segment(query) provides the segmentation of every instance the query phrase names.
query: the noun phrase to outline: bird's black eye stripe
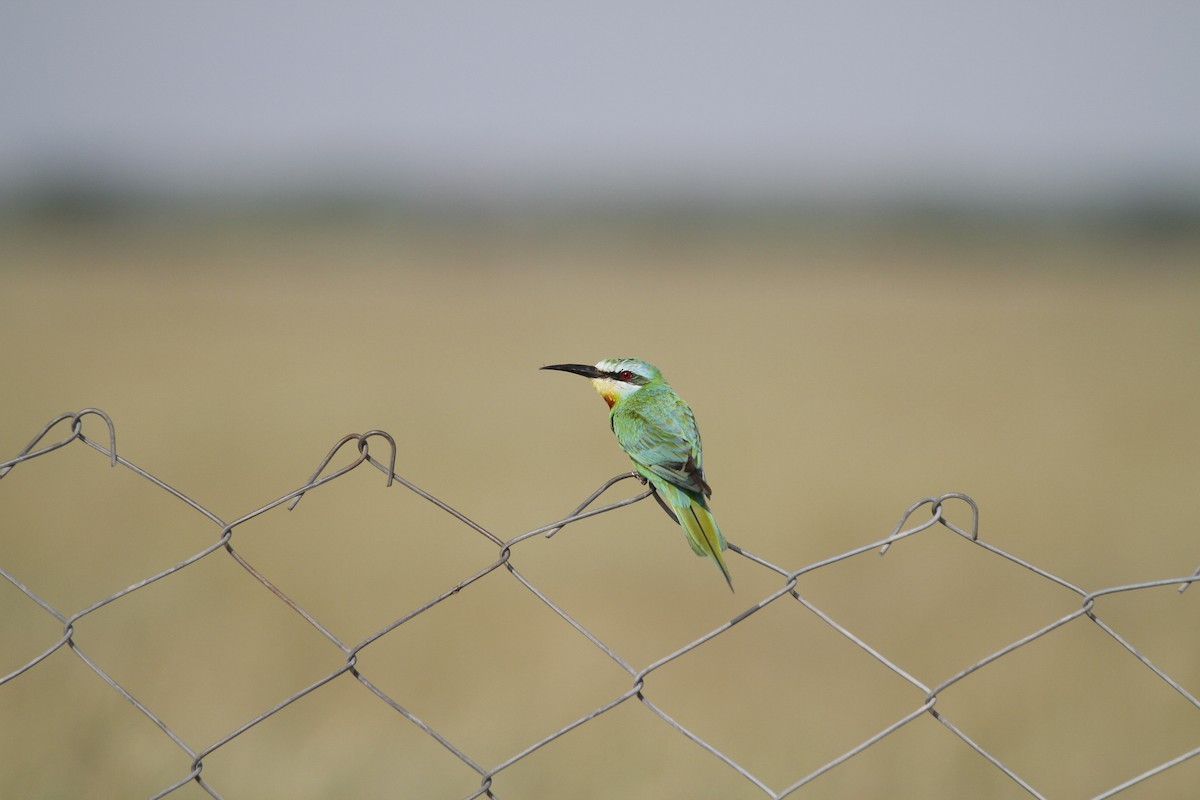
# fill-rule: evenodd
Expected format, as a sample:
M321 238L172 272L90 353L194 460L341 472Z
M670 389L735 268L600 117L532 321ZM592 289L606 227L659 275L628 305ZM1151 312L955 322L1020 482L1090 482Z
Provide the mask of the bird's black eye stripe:
M608 373L614 379L623 382L640 384L644 382L640 376L628 369L621 370Z

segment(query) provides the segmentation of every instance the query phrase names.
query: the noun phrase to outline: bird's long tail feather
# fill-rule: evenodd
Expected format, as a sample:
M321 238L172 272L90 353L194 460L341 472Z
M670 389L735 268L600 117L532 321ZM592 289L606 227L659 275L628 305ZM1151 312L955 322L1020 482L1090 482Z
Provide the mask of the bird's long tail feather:
M722 555L727 546L725 538L710 511L704 502L673 486L659 487L660 492L666 494L666 499L680 524L691 547L697 555L709 557L720 570L732 592L733 588L731 577Z

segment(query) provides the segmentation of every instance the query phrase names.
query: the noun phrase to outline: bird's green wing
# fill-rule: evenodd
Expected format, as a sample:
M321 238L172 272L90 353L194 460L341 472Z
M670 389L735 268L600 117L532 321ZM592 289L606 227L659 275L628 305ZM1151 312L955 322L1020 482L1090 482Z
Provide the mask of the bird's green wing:
M682 488L702 496L712 494L704 478L700 437L691 408L669 386L646 386L615 409L612 418L612 426L621 446L634 462L654 475Z

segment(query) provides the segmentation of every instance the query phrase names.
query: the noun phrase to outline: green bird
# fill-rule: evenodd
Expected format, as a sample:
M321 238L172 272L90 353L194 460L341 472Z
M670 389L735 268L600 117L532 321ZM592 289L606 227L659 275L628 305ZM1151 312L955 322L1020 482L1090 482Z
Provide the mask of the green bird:
M713 493L704 476L701 439L692 410L665 380L657 367L635 358L604 359L595 365L561 364L541 367L574 373L588 378L610 408L610 426L624 451L679 523L692 549L697 555L709 557L720 570L732 591L732 580L722 555L727 543L708 506L707 499Z

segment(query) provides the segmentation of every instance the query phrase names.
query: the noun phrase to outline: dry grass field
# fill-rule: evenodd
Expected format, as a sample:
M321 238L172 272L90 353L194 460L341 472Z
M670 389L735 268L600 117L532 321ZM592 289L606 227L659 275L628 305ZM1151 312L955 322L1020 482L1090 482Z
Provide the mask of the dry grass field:
M559 518L627 463L608 430L603 403L584 381L537 367L630 354L657 363L698 414L716 515L732 542L792 570L886 536L909 503L927 495L963 491L979 502L981 538L1087 590L1187 574L1200 559L1200 239L1026 232L965 235L875 228L826 234L696 226L558 229L452 224L428 228L276 221L253 224L84 225L68 229L7 227L0 234L1 461L11 458L56 413L95 406L113 417L119 453L229 521L299 487L342 434L383 428L398 441L397 471L505 539ZM361 672L484 767L492 767L629 689L631 678L501 569L387 635L360 655ZM201 750L345 662L340 652L221 551L80 620L74 641L193 748ZM923 695L787 597L649 677L646 697L778 791L920 707ZM1200 712L1084 618L989 665L939 696L938 710L1047 798L1088 798L1198 746ZM358 642L494 560L495 545L367 467L234 529L236 550L343 641ZM800 578L798 592L929 687L1079 607L1078 597L939 528ZM215 543L220 527L78 442L17 467L0 482L0 566L67 615ZM779 576L731 553L735 595L649 501L589 520L514 548L513 565L635 668L644 667L731 619L783 585ZM202 775L223 798L462 798L480 784L475 772L345 674L209 755ZM65 647L0 688L0 797L148 797L188 775L190 759ZM632 699L498 773L493 788L503 798L760 798L764 793ZM927 714L792 794L797 798L1019 798L1031 796ZM1162 588L1100 598L1095 610L1193 695L1200 693L1200 592ZM63 626L7 581L0 581L0 675L16 669L57 640ZM1119 795L1128 799L1191 797L1200 778L1198 757ZM171 798L208 797L192 783Z

